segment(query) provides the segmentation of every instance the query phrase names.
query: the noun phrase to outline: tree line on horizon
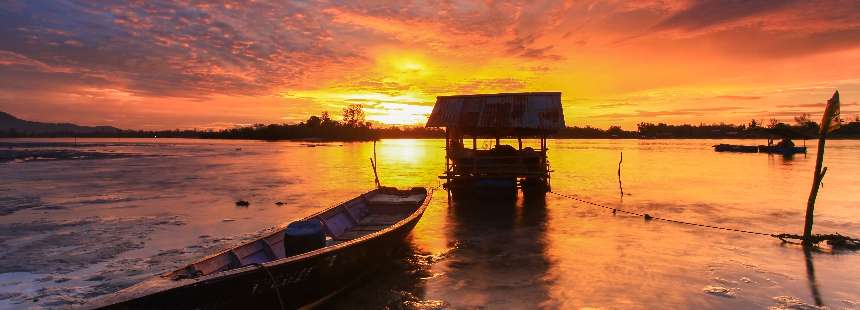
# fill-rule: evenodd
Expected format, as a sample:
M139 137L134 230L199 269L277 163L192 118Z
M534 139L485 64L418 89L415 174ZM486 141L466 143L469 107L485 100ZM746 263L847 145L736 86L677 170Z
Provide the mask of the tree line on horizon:
M361 104L353 104L343 109L342 121L333 120L327 111L322 112L320 116L312 115L306 121L295 124L258 124L215 131L202 131L199 138L228 139L290 140L298 140L302 139L321 140L368 141L379 139L378 133L373 128L371 123L366 120Z
M0 129L0 137L126 137L131 138L138 137L229 139L285 140L354 141L369 141L387 138L391 139L404 138L445 138L444 130L437 128L413 127L397 127L377 128L367 121L362 106L358 104L353 104L343 109L341 121L334 120L327 111L311 116L305 121L295 124L257 124L220 130L163 130L159 131L121 130L115 132L95 133L54 132L50 133L32 134L11 129L7 130ZM581 127L577 126L563 128L551 137L566 139L609 138L630 139L701 138L759 138L788 137L796 139L817 138L819 126L807 113L794 118L794 124L783 123L773 118L766 123L754 119L746 124L703 124L696 125L686 124L678 125L644 122L638 124L635 131L625 130L618 126L611 126L605 129L588 126ZM860 138L860 115L851 121L843 120L841 128L830 134L831 138Z
M678 125L670 125L662 123L638 123L636 133L638 138L762 138L785 137L796 139L814 139L819 137L819 124L814 121L808 112L795 117L793 124L784 123L776 119L770 119L765 125L763 121L752 119L748 124L706 124L692 125L688 124ZM842 126L827 136L833 138L860 138L860 116L856 116L852 121L842 120Z

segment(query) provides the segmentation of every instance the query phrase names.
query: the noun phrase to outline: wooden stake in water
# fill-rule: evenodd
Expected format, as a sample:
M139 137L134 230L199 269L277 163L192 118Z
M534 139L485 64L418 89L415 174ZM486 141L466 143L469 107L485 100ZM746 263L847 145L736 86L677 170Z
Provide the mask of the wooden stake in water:
M380 186L380 184L377 172L376 165L373 158L370 158L370 162L374 173L374 181L377 188L381 187Z
M376 141L374 141L373 144L373 156L370 160L374 174L374 181L377 188L381 187L380 182L378 176L377 169L376 148Z
M803 245L812 245L812 232L814 209L814 205L821 182L826 172L827 168L822 168L826 137L828 133L839 127L839 94L837 90L828 102L822 119L817 150L817 156L812 187L808 200L806 211L803 239Z
M621 152L620 155L620 159L618 165L618 172L617 170L619 188L622 201L623 201L623 198L624 194L621 179L621 165L623 161L623 152Z

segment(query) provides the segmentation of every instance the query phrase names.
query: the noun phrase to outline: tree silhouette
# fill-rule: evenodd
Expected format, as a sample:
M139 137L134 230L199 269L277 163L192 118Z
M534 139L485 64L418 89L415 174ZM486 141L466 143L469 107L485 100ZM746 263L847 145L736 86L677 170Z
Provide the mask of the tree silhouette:
M366 126L365 115L361 104L352 104L343 109L343 121L347 126L354 127Z
M749 130L750 129L754 129L759 127L760 125L761 124L754 119L752 119L748 125Z
M306 123L308 127L314 128L319 127L322 123L322 119L318 116L314 116L316 115L309 117Z

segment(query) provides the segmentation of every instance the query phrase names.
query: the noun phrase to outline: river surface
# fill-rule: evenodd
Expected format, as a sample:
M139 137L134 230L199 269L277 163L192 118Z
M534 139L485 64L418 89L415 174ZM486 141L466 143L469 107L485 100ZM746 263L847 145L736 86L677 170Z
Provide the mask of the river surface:
M0 139L0 146L0 202L0 309L63 307L124 288L143 279L264 233L269 228L285 224L373 188L373 175L368 159L373 155L373 143L325 143L155 139ZM386 308L403 309L659 308L792 309L821 305L837 309L860 309L860 252L805 251L770 237L655 221L611 212L554 194L536 200L509 202L449 201L446 191L438 190L400 257L329 303L328 307L364 309ZM549 142L553 191L607 206L668 218L767 233L801 233L815 159L814 142L807 142L811 153L787 158L762 154L716 153L709 146L719 143L757 144L752 140L557 140ZM825 165L829 168L815 208L815 232L860 235L860 141L828 141ZM444 142L440 140L386 140L376 143L380 180L389 187L437 186L444 167ZM236 200L249 200L248 207L236 207ZM621 180L619 187L618 164L622 151Z

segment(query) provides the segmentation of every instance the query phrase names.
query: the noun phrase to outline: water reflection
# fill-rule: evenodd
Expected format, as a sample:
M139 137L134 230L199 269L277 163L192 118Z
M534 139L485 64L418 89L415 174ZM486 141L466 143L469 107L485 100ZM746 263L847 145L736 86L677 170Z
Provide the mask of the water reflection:
M452 250L435 253L427 252L414 241L409 241L395 259L385 263L358 285L330 301L325 307L335 309L347 308L354 309L427 309L443 307L462 308L480 307L497 308L526 308L550 300L551 280L546 276L551 264L545 253L547 245L546 230L548 218L545 196L531 195L526 198L495 200L488 204L486 200L470 199L450 199L445 203L433 206L444 208L445 216L433 225L441 225L448 240L454 240ZM431 288L427 287L434 277L442 285ZM435 198L445 202L445 192L437 192ZM445 300L433 300L434 296L441 296Z
M617 307L622 308L744 308L771 305L775 296L810 296L828 305L840 304L843 300L860 301L859 254L817 255L801 266L799 250L776 247L773 240L620 217L553 195L538 199L484 202L446 201L446 192L438 191L402 255L362 280L362 285L333 300L333 308L410 308L447 302L451 308ZM0 196L14 213L0 217L0 224L5 224L7 243L27 246L9 246L2 265L20 264L37 271L52 270L57 266L88 269L75 275L53 274L55 278L72 277L72 282L25 281L20 285L46 290L65 300L74 300L77 290L66 292L67 287L81 287L84 293L131 279L120 271L144 267L134 281L210 253L201 249L221 245L204 240L241 240L247 234L299 218L357 195L373 186L373 174L367 158L373 157L373 143L330 143L311 147L292 142L168 140L158 143L107 143L86 148L143 155L132 158L104 160L62 160L0 165ZM807 158L797 155L791 160L760 154L729 154L712 152L712 140L550 140L553 190L600 203L672 218L770 232L795 232L800 228L815 158L813 143ZM860 210L857 206L860 142L839 139L828 146L827 163L831 171L817 202L816 231L860 235ZM378 171L383 185L400 187L435 186L445 166L443 140L387 140L377 143ZM109 268L93 267L93 261L54 263L53 259L36 260L57 247L47 236L90 235L87 225L71 226L66 220L96 221L103 235L112 234L117 243L141 244L142 248L108 260ZM159 222L178 216L184 222L166 228L119 224L110 217ZM701 288L715 284L738 289L732 298L704 294ZM185 255L175 261L149 259L166 249ZM40 226L39 236L21 233L17 222ZM89 249L94 244L83 237L68 245ZM0 279L0 295L17 288ZM622 183L618 176L619 151L624 150ZM238 199L249 200L250 208L235 208ZM36 293L26 293L14 301L32 300ZM113 253L113 242L97 246ZM105 281L82 282L94 276L106 277ZM39 303L54 302L58 299L42 298ZM139 261L156 261L152 267Z
M414 243L410 241L396 253L393 259L385 261L357 284L334 298L324 305L324 308L333 309L402 309L421 308L425 305L434 306L442 303L438 301L424 300L426 288L424 280L431 276L430 266L433 262L432 255L420 251Z
M484 201L465 199L453 199L449 207L446 232L451 240L457 240L459 244L457 249L441 268L447 276L442 286L436 288L454 308L486 307L491 308L529 308L548 300L551 279L546 275L551 263L546 254L547 243L546 232L548 221L545 197L534 196L524 199L520 196L517 200L499 200L488 203Z
M812 248L804 246L803 248L806 266L807 279L812 296L814 301L817 306L822 306L823 304L820 292L819 293L818 284L816 279L812 252Z

